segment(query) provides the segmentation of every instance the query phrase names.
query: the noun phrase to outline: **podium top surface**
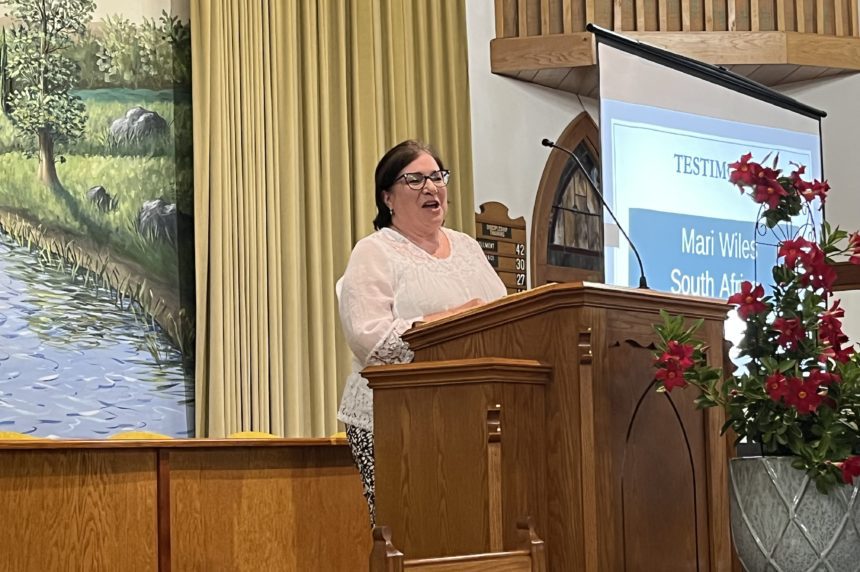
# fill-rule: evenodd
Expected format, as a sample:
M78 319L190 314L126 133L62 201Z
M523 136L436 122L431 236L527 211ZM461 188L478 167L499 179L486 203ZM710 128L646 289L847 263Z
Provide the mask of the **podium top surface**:
M657 291L587 282L570 282L549 284L519 293L506 296L487 304L444 319L420 325L406 332L403 337L413 349L421 349L445 339L449 339L466 333L485 329L554 310L572 307L588 307L631 311L657 314L661 309L693 319L725 320L729 306L725 300L681 295Z

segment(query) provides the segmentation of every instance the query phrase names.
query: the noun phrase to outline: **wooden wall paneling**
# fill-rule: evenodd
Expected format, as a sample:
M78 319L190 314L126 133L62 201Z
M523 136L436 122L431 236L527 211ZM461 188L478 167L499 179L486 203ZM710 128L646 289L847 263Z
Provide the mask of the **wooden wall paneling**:
M816 33L821 34L825 34L826 30L825 11L825 0L815 0L815 25Z
M540 35L549 35L551 32L551 23L550 0L541 0L540 9Z
M714 12L714 6L715 0L704 0L704 31L715 31Z
M635 0L621 0L621 10L622 26L621 30L626 31L630 31L635 30L636 22L636 15Z
M858 19L858 12L860 12L860 8L858 8L858 3L851 0L849 0L850 15L851 29L851 35L856 37L860 36L860 19Z
M157 500L157 534L158 568L159 572L171 572L172 568L170 518L170 468L169 459L170 451L166 449L159 449L155 450L157 464L156 471L157 484L156 488Z
M613 0L613 25L612 29L617 32L620 32L624 30L624 15L623 11L624 7L624 0Z
M733 32L737 30L737 15L736 0L726 0L727 4L727 31Z
M585 31L585 26L587 22L587 11L586 4L592 0L571 0L571 13L572 33L582 32Z
M495 38L502 38L506 37L505 32L505 0L494 0L495 31Z
M805 0L794 0L795 9L794 13L796 25L796 31L799 33L806 33Z
M597 25L611 30L613 23L613 17L612 12L613 8L613 4L612 0L591 0L594 5L594 21Z
M563 0L549 0L549 10L550 34L560 34L564 32L565 24L567 18L564 11Z
M779 31L787 31L786 10L786 0L776 0L776 5L775 9L776 13L775 25L775 29Z
M234 570L238 571L279 570L300 571L317 570L324 566L329 570L366 570L371 545L370 524L359 478L347 447L237 448L216 450L174 449L170 455L171 487L172 570L188 571Z
M760 19L760 0L750 0L750 31L757 32L761 30Z
M528 36L528 0L517 0L517 35L520 37L524 37Z
M688 33L691 29L691 0L681 0L681 30Z
M667 12L668 28L668 32L680 32L682 25L682 17L681 0L668 0Z
M577 0L563 0L562 7L563 33L567 34L574 32L574 5Z
M842 0L834 0L834 34L837 36L846 36L845 4Z
M112 571L120 569L131 572L157 570L156 475L156 457L153 450L46 450L5 450L0 453L0 520L5 527L0 537L0 569L17 572L41 572L53 570Z
M585 19L585 23L596 23L596 12L595 3L600 0L584 0L585 8L584 15Z
M526 10L527 14L526 18L527 24L527 36L540 36L542 33L542 21L541 6L542 0L518 0L522 3L526 3Z
M659 27L659 0L646 0L645 5L645 13L646 29L650 31L657 31Z
M646 31L647 29L646 19L645 0L635 0L636 24L636 31Z
M519 36L519 0L501 0L503 3L503 19L504 37L508 38Z

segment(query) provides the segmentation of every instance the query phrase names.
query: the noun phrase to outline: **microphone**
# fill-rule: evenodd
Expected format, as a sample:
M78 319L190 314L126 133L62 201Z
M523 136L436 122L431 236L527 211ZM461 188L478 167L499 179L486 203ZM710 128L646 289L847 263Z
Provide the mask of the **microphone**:
M541 143L544 146L559 150L567 154L574 160L581 170L602 204L616 224L619 230L630 246L635 255L640 269L639 288L644 289L648 289L647 281L645 276L644 267L640 256L634 244L606 202L598 187L591 177L588 171L577 156L569 150L559 146L549 139L544 138Z

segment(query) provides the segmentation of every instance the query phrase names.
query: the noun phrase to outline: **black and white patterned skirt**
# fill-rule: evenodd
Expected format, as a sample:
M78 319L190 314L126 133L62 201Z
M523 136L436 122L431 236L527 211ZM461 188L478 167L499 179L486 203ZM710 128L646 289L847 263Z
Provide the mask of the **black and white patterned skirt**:
M374 470L374 448L373 433L351 425L346 425L346 434L356 466L359 470L363 484L364 494L367 501L371 523L371 527L375 526L375 493Z

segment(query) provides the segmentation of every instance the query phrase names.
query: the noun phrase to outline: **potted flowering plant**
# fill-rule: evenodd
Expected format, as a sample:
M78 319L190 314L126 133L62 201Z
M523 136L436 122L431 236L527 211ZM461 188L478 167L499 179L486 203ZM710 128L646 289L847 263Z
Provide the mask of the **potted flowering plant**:
M759 225L784 234L777 246L777 260L771 271L773 282L769 293L759 284L746 282L728 299L747 326L739 347L741 358L747 361L737 375L726 375L707 364L707 349L695 336L698 324L687 326L683 317L664 314L663 323L657 326L656 379L658 390L667 392L693 384L700 392L697 407L723 407L726 417L723 433L730 429L742 440L760 444L763 454L780 458L764 462L763 475L752 476L757 460L733 459L730 467L733 535L743 563L751 569L764 569L769 565L785 571L775 559L783 557L807 570L806 562L828 562L838 544L830 535L842 535L846 524L854 527L853 536L845 538L855 551L853 566L860 557L857 526L860 521L860 502L854 481L860 474L860 358L841 329L844 311L832 296L836 274L831 265L833 256L847 255L852 263L860 265L860 236L824 225L817 240L785 232L793 217L804 212L811 216L811 205L816 198L823 206L829 187L826 182L804 180L804 166L795 166L787 177L777 167L776 159L770 168L754 162L748 153L730 166L730 181L761 205ZM837 530L810 534L810 524L794 522L804 503L814 495L833 506L823 512L854 511L852 519L833 515L841 523ZM760 486L776 487L774 494L755 490L753 503L739 497L739 479L745 475ZM802 554L788 557L782 549L790 536L799 536ZM761 503L771 496L788 507L761 512ZM770 519L778 529L769 534L752 528L767 526ZM744 505L758 504L754 515L744 514ZM743 543L751 544L754 554L743 555ZM776 482L783 475L792 482ZM738 531L738 522L748 530Z

